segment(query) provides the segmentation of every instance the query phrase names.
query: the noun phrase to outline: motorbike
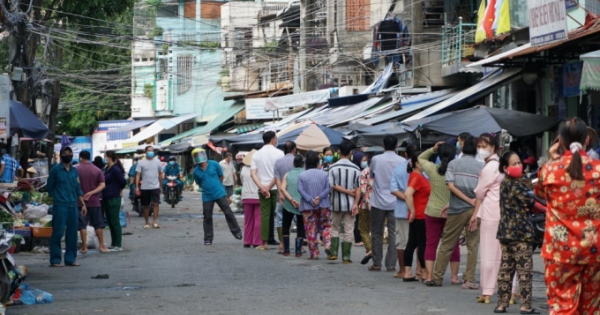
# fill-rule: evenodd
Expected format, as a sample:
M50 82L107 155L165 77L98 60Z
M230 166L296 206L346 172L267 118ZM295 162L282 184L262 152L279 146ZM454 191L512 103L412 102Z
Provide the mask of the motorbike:
M178 202L179 202L177 182L176 183L177 176L167 176L167 181L168 179L166 191L164 192L167 203L171 205L173 209Z
M21 269L16 267L14 259L9 251L11 244L12 235L8 234L0 225L0 308L0 314L4 314L5 310L5 306L11 299L25 278L25 275ZM13 206L9 200L11 193L10 189L0 192L0 211L4 211L9 213L14 216L15 214L11 206Z

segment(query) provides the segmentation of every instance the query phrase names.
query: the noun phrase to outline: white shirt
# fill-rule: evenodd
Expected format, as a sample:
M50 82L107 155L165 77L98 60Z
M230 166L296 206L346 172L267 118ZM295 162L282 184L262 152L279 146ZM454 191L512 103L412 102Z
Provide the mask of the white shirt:
M259 191L258 187L254 182L251 177L251 168L247 166L244 166L241 171L240 174L241 181L243 186L242 187L241 200L249 199L259 199Z
M263 186L267 187L275 177L275 162L280 158L284 157L284 152L276 148L272 145L268 144L263 146L260 150L255 153L252 159L251 168L253 170L257 169L257 174L260 181ZM277 186L273 186L272 190L276 190Z
M226 186L233 186L234 184L234 165L232 161L228 163L225 159L219 162L219 163L223 171L223 185Z

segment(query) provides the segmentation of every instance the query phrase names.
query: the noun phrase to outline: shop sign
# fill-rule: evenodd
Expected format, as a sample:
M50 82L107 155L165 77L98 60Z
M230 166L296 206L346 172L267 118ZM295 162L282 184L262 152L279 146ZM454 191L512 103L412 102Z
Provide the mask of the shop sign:
M569 63L565 63L563 67L563 97L571 97L580 95L580 86L582 75L583 61L576 61Z
M566 6L565 1L571 1L569 0L528 0L529 25L530 43L534 46L542 45L557 41L566 40L568 35L566 15Z
M256 98L252 99L245 99L246 119L251 120L259 119L268 120L273 119L274 113L265 110L265 104L266 98Z

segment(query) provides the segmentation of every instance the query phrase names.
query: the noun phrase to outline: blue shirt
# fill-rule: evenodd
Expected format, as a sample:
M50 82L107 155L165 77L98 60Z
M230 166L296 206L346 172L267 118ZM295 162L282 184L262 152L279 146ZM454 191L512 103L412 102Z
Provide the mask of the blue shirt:
M137 162L133 164L130 169L128 175L131 178L135 178L137 173L136 172Z
M223 177L223 172L221 167L218 162L212 160L208 160L206 170L203 170L201 166L197 165L194 169L193 173L194 179L197 185L201 187L202 194L202 198L203 202L214 201L226 196L225 190L220 178Z
M13 183L16 175L16 170L20 169L21 168L18 162L14 159L8 154L5 154L2 158L2 162L5 166L3 173L1 175L1 179L0 177L1 182L8 183Z
M168 165L164 168L163 173L165 173L165 177L168 176L175 176L179 177L181 172L180 166L177 164L173 165Z
M298 190L302 198L300 202L300 211L307 211L325 209L330 209L330 203L329 194L331 190L327 173L321 170L315 169L310 169L305 171L299 176L298 185ZM318 196L321 202L316 206L313 205L313 199Z
M404 162L393 170L391 179L390 188L390 192L400 191L404 194L408 186L409 174L407 171L407 166L408 162ZM394 209L394 217L401 219L408 219L408 208L405 201L400 199L396 197L396 201Z
M53 167L49 175L47 182L47 189L49 194L53 199L53 205L71 207L77 207L77 203L78 197L83 195L80 183L77 169L71 165L68 171L62 163L61 163Z

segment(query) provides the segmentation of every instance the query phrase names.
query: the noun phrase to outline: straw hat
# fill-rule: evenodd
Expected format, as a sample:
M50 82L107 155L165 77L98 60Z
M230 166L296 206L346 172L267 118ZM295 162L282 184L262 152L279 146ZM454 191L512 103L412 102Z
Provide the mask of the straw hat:
M251 166L251 164L253 156L257 151L258 150L254 149L251 151L244 157L243 162L245 165L250 166Z
M35 168L33 167L31 167L27 169L28 174L29 173L36 174L36 175L38 174Z
M28 164L29 163L35 162L33 159L29 158L28 160Z

